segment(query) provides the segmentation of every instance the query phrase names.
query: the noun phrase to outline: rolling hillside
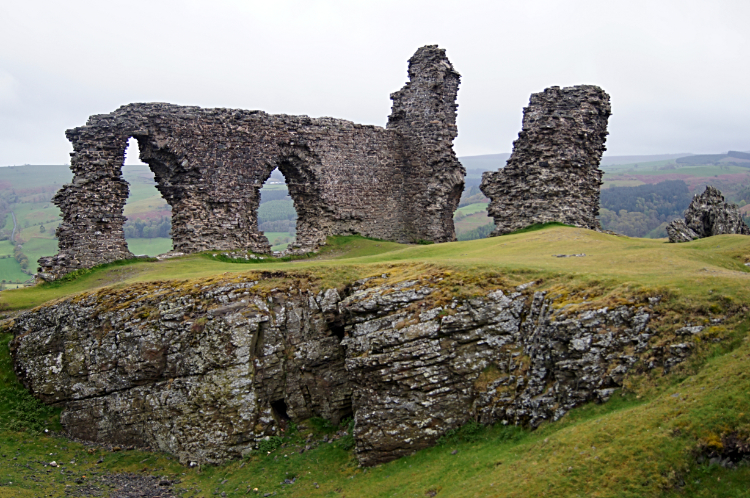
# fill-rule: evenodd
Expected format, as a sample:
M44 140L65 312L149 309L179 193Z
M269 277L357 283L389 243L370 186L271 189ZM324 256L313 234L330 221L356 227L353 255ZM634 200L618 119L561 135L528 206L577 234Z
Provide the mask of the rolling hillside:
M672 205L671 211L665 211L665 204L658 198L643 196L642 190L623 188L651 185L663 190L669 182L684 182L688 198L710 184L719 188L730 202L738 203L749 222L750 216L747 206L750 201L750 168L740 164L744 158L676 154L667 156L614 156L603 162L604 174L601 217L603 228L632 236L657 238L666 236L665 227L669 221L681 216L684 202ZM0 283L8 287L15 287L29 280L36 269L36 259L58 252L54 232L60 220L60 212L50 201L53 194L72 177L68 166L20 166L0 168L0 218L5 221L0 233ZM130 195L125 208L126 222L125 232L132 253L153 256L171 251L170 231L171 210L154 186L153 175L146 165L124 167L124 177L130 184ZM499 168L510 155L504 154L459 158L467 169L466 188L454 218L458 240L469 240L486 237L493 227L493 220L486 215L487 200L478 188L482 172ZM274 251L282 251L295 237L296 212L281 174L276 170L261 191L261 207L259 211L259 226L267 235ZM16 219L16 236L21 243L23 255L17 258L10 237L14 232L13 215ZM615 193L618 198L630 198L626 206L608 201ZM22 268L23 257L28 261L27 268ZM706 164L696 164L704 157Z
M207 254L105 267L64 282L4 292L0 300L5 309L26 309L51 299L113 285L111 292L137 282L170 280L169 286L200 286L203 280L231 279L233 275L272 275L265 287L290 285L291 280L303 278L321 288L342 287L355 279L387 273L395 283L426 275L441 276L442 286L459 299L468 299L499 283L504 289L535 280L540 289L558 295L558 306L596 306L632 302L644 295L659 295L652 348L680 340L673 331L687 325L703 325L704 331L695 338L691 360L668 371L636 368L608 403L586 405L534 431L512 426L484 427L471 423L445 436L437 446L374 468L359 468L344 435L351 430L346 423L337 428L321 418L305 421L242 459L215 466L183 467L168 455L138 450L83 445L42 430L59 430L58 411L42 407L20 389L11 370L7 348L0 351L0 446L7 457L0 459L0 497L59 495L94 488L119 472L153 473L164 477L181 496L379 496L524 497L528 496L669 497L744 497L750 480L750 466L741 463L750 458L750 322L747 314L750 298L750 237L726 235L675 245L656 240L618 237L576 228L550 227L539 230L489 239L422 246L407 246L355 237L334 237L318 256L293 260L237 262ZM556 254L586 254L582 257L559 258ZM64 472L48 466L53 458Z

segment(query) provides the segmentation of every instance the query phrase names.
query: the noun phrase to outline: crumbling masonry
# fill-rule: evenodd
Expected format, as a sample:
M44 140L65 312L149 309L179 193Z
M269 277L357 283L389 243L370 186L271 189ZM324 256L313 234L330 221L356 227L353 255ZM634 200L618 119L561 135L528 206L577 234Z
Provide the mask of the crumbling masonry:
M540 93L532 94L529 106L525 108L522 129L514 145L513 153L504 168L496 172L484 172L480 189L491 200L487 212L495 220L495 229L491 235L502 235L538 223L558 222L593 229L599 228L598 216L600 187L603 172L598 168L605 146L608 118L611 114L609 95L597 86L584 85L564 88L551 87Z
M65 132L74 149L70 165L75 177L56 194L53 201L62 210L63 221L58 230L59 254L39 259L41 279L52 280L71 271L131 257L123 233L123 208L128 196L128 185L121 175L128 138L137 138L142 160L153 170L159 191L172 208L172 238L175 252L190 253L212 249L270 252L270 244L258 229L257 214L260 188L277 166L284 175L298 215L296 250L310 251L324 243L327 236L354 234L402 242L456 240L452 217L463 189L465 171L456 157L451 144L457 135L455 103L460 76L437 45L421 47L409 61L409 83L391 96L393 104L387 127L366 126L339 119L266 114L260 111L187 107L158 103L126 105L109 114L92 116L86 125Z

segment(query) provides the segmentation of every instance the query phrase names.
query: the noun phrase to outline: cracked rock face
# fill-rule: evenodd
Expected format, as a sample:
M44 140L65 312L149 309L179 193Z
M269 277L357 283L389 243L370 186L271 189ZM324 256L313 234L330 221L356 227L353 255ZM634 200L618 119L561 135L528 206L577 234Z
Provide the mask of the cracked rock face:
M670 242L688 242L695 239L724 234L737 234L750 235L750 228L744 222L738 207L733 204L726 203L724 197L718 189L712 186L707 186L705 191L699 195L695 195L685 214L685 219L672 221L666 228Z
M524 110L522 130L514 144L513 152L505 167L496 172L484 172L480 189L490 200L487 213L494 218L496 228L491 235L502 235L538 223L558 222L598 230L599 197L603 174L598 165L605 148L608 118L611 114L609 95L597 86L582 85L567 88L551 87L540 93L532 94L529 105Z
M439 303L432 298L440 283L434 278L396 283L381 279L364 279L343 290L314 291L296 288L268 290L249 278L178 285L151 283L78 296L21 314L14 322L12 349L17 376L42 401L64 406L60 422L73 437L110 444L147 446L177 455L181 462L216 463L251 452L264 437L278 435L288 419L298 422L317 415L335 422L353 414L357 457L364 466L384 462L434 444L442 434L471 420L533 425L557 419L573 407L590 400L606 400L643 353L654 333L647 327L654 312L648 303L568 312L544 292L533 292L533 285L514 291L495 290L482 297ZM690 341L649 351L649 368L670 367L690 354Z
M284 175L298 216L296 251L312 251L325 242L326 236L355 234L401 242L456 240L452 217L463 189L465 172L451 146L456 135L456 99L460 78L442 49L432 45L420 48L409 61L409 83L392 95L393 109L387 128L361 125L340 119L282 115L238 109L208 109L157 103L137 103L124 106L109 114L91 116L86 125L65 132L74 149L70 165L75 177L56 194L53 201L62 210L63 220L58 230L59 254L39 259L40 278L51 281L71 271L131 257L123 233L123 208L128 196L128 184L122 177L124 154L130 136L138 140L141 159L153 170L158 189L172 209L172 235L174 251L186 254L210 249L270 252L270 245L256 223L261 187L277 166Z

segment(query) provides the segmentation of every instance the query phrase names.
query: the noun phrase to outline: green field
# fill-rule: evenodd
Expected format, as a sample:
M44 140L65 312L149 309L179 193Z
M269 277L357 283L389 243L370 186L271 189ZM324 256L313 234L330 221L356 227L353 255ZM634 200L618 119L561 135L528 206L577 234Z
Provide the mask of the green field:
M36 273L38 258L57 254L57 243L54 232L61 220L60 210L50 202L52 196L63 184L71 181L72 175L68 166L24 166L0 168L0 195L9 200L8 213L4 220L2 228L9 236L13 229L11 211L15 214L18 226L16 233L29 262L28 272ZM124 215L130 220L142 219L147 222L171 217L171 209L156 188L153 174L147 165L128 165L123 168L123 176L129 184L129 196L124 208ZM132 253L153 256L171 251L171 240L162 236L151 239L126 236L128 244ZM287 220L296 217L292 202L288 200L274 200L263 205L260 215L262 221ZM26 281L32 277L24 273L15 259L11 258L1 262L0 279ZM273 251L283 251L289 244L284 242L274 243L278 239L294 240L295 232L269 232ZM268 184L263 187L263 191L280 192L288 190L285 184ZM13 247L9 242L0 241L0 256L13 253ZM39 230L44 225L44 231Z
M172 251L172 243L171 239L163 238L133 238L127 240L129 250L136 255L147 255L152 257Z
M98 447L91 450L63 438L8 429L43 426L45 419L56 428L58 415L30 402L11 373L7 350L0 351L0 422L0 448L19 460L0 459L0 496L60 496L69 482L38 469L52 458L63 462L73 478L98 472L150 472L179 478L183 496L316 496L467 496L725 497L746 496L750 478L750 465L731 469L695 460L700 449L721 443L727 433L750 439L750 266L750 236L724 235L677 245L655 240L618 237L577 228L553 227L529 232L474 241L412 246L355 237L335 237L316 257L276 262L230 263L200 254L154 262L138 262L95 270L72 281L0 293L0 302L8 309L28 308L52 299L105 286L119 287L140 281L196 279L270 270L305 272L322 288L341 287L358 278L389 272L392 282L439 272L460 298L485 293L489 275L500 276L508 287L537 279L540 290L588 289L594 307L644 293L664 296L659 311L663 324L720 320L711 330L710 340L699 342L690 361L666 374L661 371L628 374L623 389L604 405L588 404L534 431L500 425L489 427L468 426L440 445L374 468L359 468L351 452L332 444L298 453L311 429L285 436L285 447L221 465L186 469L164 454L135 451L110 452ZM559 254L587 254L577 258L555 258ZM294 485L280 484L292 475L297 478ZM23 401L25 408L10 409Z
M473 214L482 212L486 212L488 203L476 203L468 205L458 208L454 214L454 218L461 215L467 216Z
M342 287L360 278L387 273L393 282L439 272L456 295L464 299L487 293L489 277L500 277L509 288L536 279L540 290L565 292L569 289L590 289L592 305L604 306L645 293L662 295L660 327L684 322L713 324L705 341L698 341L691 360L670 372L632 370L623 387L608 403L586 405L534 431L513 427L467 427L439 446L369 469L359 467L352 453L332 443L299 454L309 430L286 435L284 448L221 465L187 469L165 454L137 451L109 451L38 432L42 428L59 429L59 411L38 405L19 384L12 370L5 335L0 346L0 455L0 497L66 496L74 491L77 478L84 482L102 472L144 472L179 479L183 496L328 496L452 496L732 497L748 496L750 466L728 468L695 459L706 447L719 447L728 435L736 435L750 447L750 266L750 237L725 235L675 245L658 240L613 236L583 229L559 226L494 238L430 245L407 245L356 237L333 237L315 257L297 259L231 262L202 253L160 261L127 262L85 272L69 281L0 292L0 307L7 316L51 300L106 287L117 289L136 282L228 278L233 275L282 270L308 274L319 288ZM17 191L48 186L37 177L15 188L19 199L12 206L17 217L25 254L31 259L56 252L54 228L59 221L58 209L38 199L44 193ZM127 172L134 196L125 211L132 215L155 216L165 208L146 171ZM628 175L658 176L662 174L743 175L750 170L705 166L662 170L641 166L612 170L626 182ZM484 203L472 203L458 210L456 226L458 232L490 223ZM0 240L0 280L29 280L13 257L13 244ZM156 256L171 249L170 239L128 239L131 252ZM268 212L288 214L288 201L269 201ZM65 463L65 476L42 465L52 459ZM0 167L0 182L23 176ZM271 244L293 234L268 231ZM581 254L585 257L557 258L554 254ZM65 177L51 166L49 178ZM293 475L298 479L293 485L279 484ZM7 216L5 231L14 226ZM287 188L273 184L272 191Z

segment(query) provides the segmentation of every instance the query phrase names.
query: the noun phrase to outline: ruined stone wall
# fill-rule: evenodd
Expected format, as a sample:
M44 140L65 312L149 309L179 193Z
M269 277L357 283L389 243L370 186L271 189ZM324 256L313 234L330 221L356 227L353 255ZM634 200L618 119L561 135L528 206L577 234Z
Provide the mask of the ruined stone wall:
M611 114L609 96L600 87L583 85L563 88L551 87L540 93L532 94L529 105L524 110L522 130L514 144L513 152L505 167L496 172L484 172L480 189L491 200L487 212L495 221L494 236L508 233L537 223L558 222L593 229L598 229L599 196L602 174L599 165L605 146L608 118Z
M440 275L400 282L385 276L361 280L343 289L312 290L303 283L304 276L286 275L289 286L262 282L270 276L262 273L233 279L194 281L180 285L162 282L137 284L118 290L104 290L59 301L19 315L13 323L11 349L18 378L42 401L64 407L60 422L71 436L102 443L147 446L177 455L181 462L219 462L251 452L263 438L280 434L287 417L298 423L316 415L336 422L353 414L357 457L362 464L371 465L397 458L434 444L442 434L471 420L531 425L557 419L574 407L591 400L606 400L640 360L641 368L669 368L685 359L693 346L690 336L701 333L702 326L658 334L648 327L659 299L654 297L613 308L591 305L561 306L558 297L536 290L533 283L468 299L445 300Z
M129 189L121 173L128 138L137 138L142 158L153 170L159 191L172 208L172 238L175 252L190 253L209 249L271 251L267 239L258 230L257 215L260 188L276 166L284 174L298 215L296 249L303 251L315 250L329 236L355 234L401 242L431 241L440 242L455 240L452 215L458 204L465 174L451 147L456 134L456 97L460 77L438 46L424 46L409 60L409 83L393 96L393 112L387 129L330 118L310 118L306 116L271 115L258 111L188 107L158 103L126 105L110 114L92 116L86 125L66 132L74 148L71 160L74 182L63 187L54 198L64 217L58 231L60 253L40 260L40 276L48 281L68 272L132 256L123 237L123 209Z

